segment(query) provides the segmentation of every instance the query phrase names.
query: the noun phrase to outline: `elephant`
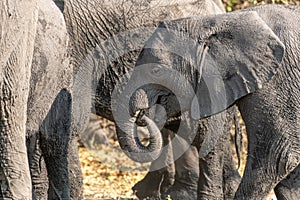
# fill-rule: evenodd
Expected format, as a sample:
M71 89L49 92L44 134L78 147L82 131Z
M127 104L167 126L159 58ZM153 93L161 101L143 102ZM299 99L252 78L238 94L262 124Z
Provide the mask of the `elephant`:
M27 106L26 139L27 151L32 181L32 199L62 199L79 198L82 194L82 178L77 145L77 130L80 125L76 126L73 122L72 115L78 115L82 114L72 109L74 99L73 90L73 67L70 63L69 48L70 43L64 18L62 13L52 0L40 0L38 6L39 8L33 58L31 69L30 88Z
M22 103L28 98L29 88L30 64L33 56L34 40L37 17L37 1L31 0L29 1L2 1L0 4L0 11L1 15L0 26L1 33L0 38L0 88L1 93L0 98L0 135L1 139L0 144L0 198L25 199L30 199L31 193L30 175L26 150L25 139L26 109L26 104Z
M152 123L149 119L147 111L157 104L164 104L169 118L187 112L191 120L197 120L205 118L218 116L221 112L233 105L237 105L245 123L248 141L248 152L246 165L243 177L236 193L234 199L265 199L273 188L278 199L299 199L300 195L299 185L300 181L299 169L300 159L299 149L300 143L299 121L300 107L299 95L300 81L300 43L300 26L297 20L300 13L300 7L295 6L271 5L265 5L239 11L211 16L200 16L162 22L146 43L138 58L130 79L118 99L123 101L114 107L120 111L126 113L118 121L118 126L126 133L133 125L134 119L138 118L148 125ZM144 104L135 104L142 94L147 97ZM128 101L131 108L127 110L122 107ZM200 155L205 152L207 148L200 148ZM125 151L132 151L128 146L124 145ZM154 151L147 156L153 156L158 152ZM173 103L176 101L180 102L180 106ZM156 134L158 127L152 131Z
M71 132L73 70L69 64L69 39L64 19L62 14L52 0L31 1L25 3L17 2L1 3L1 47L1 109L0 113L1 119L1 174L0 197L6 199L70 199L70 191L81 193L81 173L76 142L76 137L72 137Z
M73 65L75 77L74 82L74 102L73 109L78 110L92 107L92 112L109 120L114 121L114 114L112 113L111 104L112 94L115 89L118 90L117 85L126 83L129 77L123 76L134 67L135 61L141 48L161 20L198 15L204 15L212 13L220 13L224 12L224 8L220 9L213 1L202 0L180 1L159 1L155 0L151 1L95 1L83 2L78 0L70 1L61 1L57 0L55 1L64 14L65 19L69 35L71 39L71 64ZM134 189L141 198L145 197L144 191L154 193L153 196L159 196L160 181L166 182L166 187L171 184L174 174L174 167L172 162L167 162L164 169L155 171L157 165L164 165L160 163L168 155L164 154L160 160L153 163L149 175L143 183ZM74 124L85 124L88 120L88 116L80 115L75 120ZM199 173L197 164L192 167L196 177ZM156 184L149 184L154 178ZM198 156L193 149L194 158ZM197 180L192 183L197 186ZM92 101L87 97L93 96ZM125 49L125 52L118 51ZM139 191L141 187L143 191ZM156 188L149 188L152 186Z
M29 34L28 38L23 38L20 44L20 52L14 52L15 43L10 36L15 35L21 37L19 32L12 27L1 39L5 45L1 46L3 54L0 60L8 66L1 68L1 81L4 93L1 97L4 103L2 109L8 111L5 117L1 111L1 122L3 130L3 147L4 151L2 160L5 167L1 168L1 186L2 196L19 199L22 194L25 198L44 199L48 198L52 199L59 198L71 199L81 198L81 178L80 167L77 153L76 134L84 129L89 111L89 100L83 102L76 91L74 97L72 85L73 78L79 70L80 66L73 62L69 64L68 49L74 52L81 52L74 43L69 46L64 23L60 14L50 1L42 0L40 2L32 1L25 4L18 3L10 5L2 4L1 9L4 14L2 27L6 26L7 17L15 16L12 24ZM6 141L10 139L7 134L12 135L10 127L20 125L19 129L21 137L13 140L18 147L19 151L25 153L26 149L24 145L26 144L28 159L21 156L18 167L7 158L15 151L5 150ZM14 73L20 81L7 90L6 79L10 77L10 69L18 64L20 61L20 74ZM68 1L66 5L61 1L55 1L61 10L71 11L77 6L85 6L81 1L77 4ZM21 165L24 177L18 177L17 182L9 180L10 166L14 166L17 172ZM22 98L17 95L14 101L16 107L8 107L5 103L9 101L12 93L20 94ZM144 24L151 25L156 24L159 19L163 19L166 9L163 4L160 12L161 18ZM76 14L66 12L67 25L73 25L69 22ZM77 30L72 27L68 26L68 31L72 38ZM17 111L24 111L21 115L9 114ZM177 15L176 10L169 12L171 17ZM24 13L24 22L18 15ZM10 95L4 92L14 89ZM82 41L92 42L89 37ZM180 17L191 13L185 11ZM100 112L104 114L110 112L109 106L106 112ZM15 59L15 57L21 58L26 57L26 59ZM26 29L22 24L29 25ZM31 180L29 174L28 168L30 168ZM29 196L28 191L34 191ZM72 54L73 58L76 58L76 54ZM25 14L27 8L29 14ZM99 33L105 33L101 29ZM16 120L21 124L15 124ZM179 6L174 3L173 7ZM26 130L26 135L22 134ZM25 9L21 9L23 5ZM32 189L30 181L32 181Z
M224 9L216 6L216 4L222 5L219 1L193 0L188 2L174 1L170 2L162 1L125 1L121 2L107 1L95 1L87 2L54 0L63 13L66 22L69 35L71 39L71 64L73 68L75 77L74 82L73 107L73 112L87 113L76 116L73 115L73 123L77 126L86 127L81 124L87 124L89 110L91 106L94 113L110 120L115 121L111 109L111 96L116 84L125 73L133 68L139 50L151 34L160 20L184 17L200 14L219 13L224 12ZM111 60L107 54L106 50L110 51L109 42L116 37L122 36L123 31L126 31L134 37L126 44L125 49L129 49L125 56L121 55ZM173 172L169 173L175 167L171 164L167 167L167 175L171 174L168 182L172 181L172 176ZM124 46L120 47L113 47L112 55L120 49L124 49ZM136 34L133 30L139 28L141 33ZM161 181L162 176L161 172L158 172L158 176ZM88 60L91 53L93 58ZM91 94L93 101L88 98ZM95 72L93 67L99 68ZM97 77L92 77L90 72ZM127 81L128 77L121 81ZM90 91L92 87L96 91ZM76 131L78 134L82 129ZM194 166L195 170L199 166ZM94 80L100 80L95 82ZM109 63L111 61L115 62Z
M24 170L24 184L17 185L10 181L6 171L9 167L1 168L2 181L1 185L2 191L8 190L1 195L19 199L18 193L26 193L27 198L41 199L70 198L74 199L81 198L81 175L79 161L77 153L76 134L84 129L89 111L89 100L83 101L79 97L80 91L73 92L72 84L73 78L80 70L77 61L83 57L76 58L82 50L77 49L76 43L69 46L64 22L51 1L42 0L38 2L31 1L27 5L33 6L28 11L35 11L35 15L25 17L25 23L17 16L15 21L17 25L24 24L28 25L30 38L24 38L24 43L28 41L28 48L22 43L22 52L16 52L26 58L26 66L20 72L27 77L21 77L19 83L25 87L12 87L24 98L18 110L26 113L18 120L16 115L9 116L10 121L26 121L25 125L21 124L21 132L26 131L27 158L21 158L20 164ZM67 2L66 7L63 1L54 1L62 11L66 8L66 16L68 32L73 40L76 30L70 21L76 14L72 12L75 6L81 6L85 8L83 4L71 4L74 2ZM1 60L9 66L15 66L18 59L11 61L6 59L10 52L10 44L15 45L9 36L15 31L16 35L21 34L14 30L8 30L8 34L1 38L7 46L2 46L4 50L9 53L1 55ZM153 8L161 6L159 19L144 24L151 25L152 30L145 33L150 34L158 20L165 19L166 8L164 2L160 5L152 4ZM111 119L110 109L105 107L99 112ZM1 7L8 17L18 15L4 9L8 6L3 3ZM72 51L74 60L69 64L68 51L66 47ZM196 13L198 9L192 9L193 12L184 11L180 17ZM16 139L16 143L21 151L25 153L25 147ZM12 11L21 10L21 4L13 4ZM169 12L169 18L176 17L178 10ZM3 128L8 127L6 117L3 118ZM4 93L2 102L7 102L9 98ZM13 111L14 107L8 107L4 104L3 108ZM29 167L33 189L31 187L28 169ZM83 42L91 42L91 38L87 37ZM4 73L4 80L11 75ZM208 10L202 8L201 13L206 13ZM174 7L183 8L175 2ZM10 133L9 129L5 129L4 134ZM211 2L205 2L205 5L211 6ZM19 137L21 141L25 143L24 137ZM2 166L9 166L14 164L6 163ZM10 69L3 67L4 72ZM31 53L33 43L35 47ZM4 155L3 161L8 157ZM14 51L10 56L15 56ZM32 190L32 195L27 193ZM20 30L26 29L23 26ZM0 138L7 138L6 135ZM24 67L24 62L20 66ZM102 109L103 104L99 104Z

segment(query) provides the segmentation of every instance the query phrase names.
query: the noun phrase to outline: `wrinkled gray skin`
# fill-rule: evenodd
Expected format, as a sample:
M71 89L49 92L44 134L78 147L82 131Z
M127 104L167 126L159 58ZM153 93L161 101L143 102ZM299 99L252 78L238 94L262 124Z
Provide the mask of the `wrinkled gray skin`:
M174 199L197 199L197 195L199 199L233 199L235 193L239 183L240 177L235 167L232 159L232 155L229 137L229 133L232 126L234 113L237 113L236 108L231 108L220 116L205 119L199 122L191 120L187 115L180 116L181 121L184 125L184 132L188 134L192 132L190 126L198 127L195 138L192 145L183 153L179 146L186 146L186 140L176 135L175 138L165 138L168 137L174 137L178 130L178 122L169 124L166 127L171 130L162 130L162 134L164 140L172 143L171 148L165 149L158 159L161 163L153 162L150 169L162 163L168 165L167 170L172 172L172 167L170 170L170 163L174 161L172 149L175 149L174 158L177 152L182 152L182 156L175 160L176 171L175 182L168 188L163 186L168 185L163 181L160 185L161 178L157 178L158 174L154 172L147 173L146 178L136 184L133 188L139 198L154 197L158 198L160 194L163 200L168 194ZM207 149L207 153L199 161L199 156L198 152L201 147L201 144L210 146L215 145L215 148L203 147ZM211 141L203 142L205 136L216 134L215 132L220 134L216 140L212 138ZM153 194L154 189L149 191L149 186L156 187L160 187L160 193ZM162 170L161 173L168 178L170 174L166 174ZM164 181L169 180L164 178ZM171 157L169 151L171 151Z
M96 73L104 73L104 75L99 75L100 80L97 84L96 91L93 96L95 101L93 107L96 114L114 121L113 115L111 109L111 97L116 84L121 81L124 85L128 78L128 73L133 67L139 51L142 46L116 58L115 62L110 64L105 68L108 57L116 51L125 47L122 43L118 44L119 41L114 41L116 46L111 47L103 42L107 40L113 35L129 30L142 27L150 28L143 31L134 36L134 40L140 45L144 43L152 33L160 20L199 15L205 15L211 13L217 13L224 12L211 1L205 1L201 0L195 1L116 1L89 1L89 2L77 0L64 2L56 0L56 2L63 12L72 44L72 63L76 75L75 80L76 89L75 100L89 95L89 83L83 82L90 79L86 73L96 69ZM89 108L91 102L86 98L74 103L73 110ZM92 67L84 63L88 54L95 49ZM88 120L87 116L78 115L74 123L84 123ZM161 137L153 137L155 142L161 145L162 141L156 141ZM155 129L156 126L152 125L154 132L161 133ZM198 173L198 166L194 165L196 173ZM162 175L160 174L158 180L159 183L162 179ZM173 170L172 163L169 169ZM132 41L129 41L129 49ZM199 157L195 153L194 157ZM96 45L100 45L96 49ZM121 146L123 144L121 138Z
M76 144L76 140L70 140L71 124L71 88L73 72L70 67L67 54L68 42L68 36L63 16L55 4L49 0L40 1L25 1L27 3L10 1L8 5L4 2L0 3L1 15L0 29L2 34L0 40L1 55L0 59L1 63L0 84L1 91L0 102L1 109L0 114L1 140L0 199L49 199L70 199L69 176L77 177L76 184L80 183L80 170Z
M4 199L47 199L49 192L49 199L70 199L68 168L74 172L71 176L78 176L80 172L77 167L79 163L77 157L77 149L69 148L69 143L75 142L70 140L71 114L71 97L70 90L72 82L72 71L69 67L69 62L67 54L68 42L68 37L63 17L56 5L52 1L43 0L39 1L29 1L25 3L10 1L8 5L4 2L1 3L1 23L0 28L2 33L1 38L1 83L1 110L0 114L1 140L0 197ZM69 152L71 163L66 159ZM73 167L72 162L76 163Z
M300 86L300 42L300 26L297 20L300 13L300 7L291 7L268 5L228 14L206 17L197 17L163 22L148 41L137 62L137 66L134 71L128 84L132 87L141 80L153 81L160 85L167 85L171 88L177 88L177 97L164 88L156 85L148 85L142 88L150 101L147 109L156 104L157 95L166 96L166 104L177 99L182 102L180 110L189 111L191 117L196 120L209 116L214 116L236 102L245 122L248 138L248 153L245 171L240 185L235 195L235 199L264 199L273 188L278 199L300 199L300 176L299 172L300 154L300 128L299 124L300 108L299 90ZM181 112L176 106L172 113ZM174 73L179 71L184 77ZM190 84L193 88L187 88Z
M37 16L37 1L32 0L30 1L9 1L13 4L8 4L8 1L1 1L0 6L0 30L1 34L0 39L0 125L0 189L0 198L23 199L30 199L31 195L31 182L25 143L26 106L29 90L29 81L32 57L33 53Z
M70 197L77 197L81 195L81 188L82 182L81 177L81 173L77 148L77 140L75 136L74 125L71 129L72 92L73 76L73 69L69 62L68 50L69 40L64 19L62 14L53 1L47 0L41 0L39 4L39 9L37 27L37 31L31 72L30 89L27 107L26 140L33 187L33 199L69 199Z
M89 83L83 82L90 79L86 76L86 72L95 70L94 67L98 68L95 74L104 73L104 75L98 75L99 81L97 84L96 91L93 97L95 101L93 107L96 114L114 121L111 106L112 91L116 88L117 83L121 82L125 85L128 79L129 72L134 66L135 61L142 46L152 33L160 20L199 15L205 15L211 13L219 13L224 12L211 1L180 1L88 1L73 0L75 1L65 1L64 5L61 1L56 1L61 9L63 10L72 43L72 63L74 66L76 76L75 81L75 86L78 80L78 95L75 95L75 102L77 97L87 97L89 91L88 87ZM129 52L116 58L115 62L110 64L105 68L106 63L109 58L104 56L110 55L111 51L115 51L125 48L123 44L117 40L112 48L107 44L102 43L112 36L121 32L142 27L147 27L147 29L138 33L133 40L141 45L139 48ZM88 54L93 50L94 58L91 70L84 62ZM81 109L92 103L85 99L86 102L82 101L75 103L74 109ZM161 135L160 130L158 130L151 119L149 128L151 133L151 128L154 135ZM131 146L135 146L131 139L119 137L120 144L124 147L126 141ZM165 169L158 172L157 184L151 184L157 187L163 178L161 173L165 173ZM167 181L166 185L170 185L173 177L165 178L171 174L167 172L163 181ZM199 175L198 165L190 166L195 173L195 177ZM162 143L161 137L153 137L153 143L160 144ZM86 116L82 116L75 121L82 123L87 120ZM147 181L143 184L149 187L144 189L150 191L154 190L157 194L158 189L150 189ZM188 156L193 160L198 159L198 154L194 152L192 156ZM166 171L172 171L174 167L171 162ZM132 42L130 39L126 48L130 48ZM193 186L197 185L197 181L193 181ZM153 145L151 148L156 149L156 145ZM161 163L162 158L156 162ZM163 157L170 154L166 153ZM96 45L99 45L96 49Z

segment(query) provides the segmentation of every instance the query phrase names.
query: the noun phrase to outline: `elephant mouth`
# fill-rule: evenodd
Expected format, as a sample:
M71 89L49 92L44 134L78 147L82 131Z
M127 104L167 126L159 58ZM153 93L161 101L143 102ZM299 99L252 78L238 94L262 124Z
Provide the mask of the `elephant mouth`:
M140 144L142 146L146 147L149 145L150 141L150 135L149 130L147 126L148 124L146 120L146 117L153 121L149 116L146 110L140 110L142 111L138 111L133 117L134 124L133 125L134 127L133 132L134 130L134 135L136 142Z
M156 123L149 115L148 109L146 110L142 109L144 110L137 111L136 113L132 118L134 122L133 127L134 125L134 134L136 142L145 147L147 147L149 144L151 135L149 131L149 127L146 126L148 125L147 120L146 122L147 118L149 123L149 120L153 120L151 121L155 123L151 123L156 126L156 128L160 129Z
M135 122L137 126L142 127L143 127L147 126L147 122L145 121L144 116L145 116L154 122L157 127L157 128L161 130L167 122L168 118L167 113L164 107L158 104L156 104L151 107L138 110L132 117L135 118Z
M144 118L144 116L150 117L149 116L149 115L147 111L148 109L147 110L143 109L141 110L140 110L136 113L134 117L136 118L135 122L137 126L142 127L148 126L147 125L147 124Z

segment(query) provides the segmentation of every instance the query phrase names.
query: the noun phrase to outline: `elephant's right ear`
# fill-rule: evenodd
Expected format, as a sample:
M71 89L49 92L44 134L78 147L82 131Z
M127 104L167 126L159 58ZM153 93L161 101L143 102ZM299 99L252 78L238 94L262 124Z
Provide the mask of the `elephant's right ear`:
M198 69L200 75L196 90L196 94L191 104L191 118L198 119L218 113L226 109L237 100L246 95L252 93L270 81L279 67L284 54L284 46L279 39L271 29L259 16L256 12L250 11L229 13L212 17L205 18L196 22L200 28L196 31L199 33L199 51L201 54Z

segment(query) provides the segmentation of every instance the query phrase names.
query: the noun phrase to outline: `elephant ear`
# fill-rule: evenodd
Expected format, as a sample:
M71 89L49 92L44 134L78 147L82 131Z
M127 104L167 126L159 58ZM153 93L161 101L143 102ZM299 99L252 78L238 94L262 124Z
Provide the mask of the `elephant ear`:
M223 111L242 97L248 94L252 93L261 88L272 79L280 65L284 54L284 46L268 25L262 20L256 12L248 11L219 15L214 17L204 18L199 24L200 30L196 31L202 34L199 38L199 46L202 50L198 67L198 69L200 75L196 90L196 94L191 104L191 117L194 119L200 119Z

